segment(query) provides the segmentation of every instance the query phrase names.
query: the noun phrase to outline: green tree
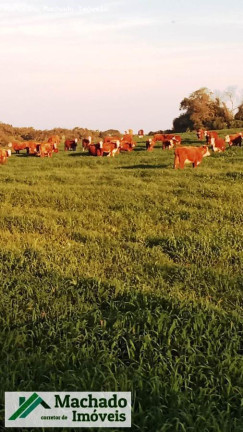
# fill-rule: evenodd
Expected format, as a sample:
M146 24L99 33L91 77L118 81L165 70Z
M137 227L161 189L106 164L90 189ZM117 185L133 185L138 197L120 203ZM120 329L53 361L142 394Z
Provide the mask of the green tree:
M238 110L235 115L235 120L242 120L243 122L243 102L238 106Z
M183 99L180 104L180 110L186 111L173 121L174 130L184 132L182 131L201 128L210 129L221 129L230 126L233 116L229 109L227 107L225 103L220 100L220 98L214 98L212 91L204 87L194 92L189 96Z

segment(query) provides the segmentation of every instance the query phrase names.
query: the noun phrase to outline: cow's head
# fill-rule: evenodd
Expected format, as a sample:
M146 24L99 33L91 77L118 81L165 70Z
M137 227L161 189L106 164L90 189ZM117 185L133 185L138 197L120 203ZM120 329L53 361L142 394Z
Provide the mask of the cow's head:
M103 141L101 141L103 140L99 141L99 144L100 148L103 148Z
M116 145L118 149L120 146L120 141L118 140L116 140Z
M78 140L76 137L75 140L74 140L77 145Z
M208 146L203 146L202 149L203 153L203 157L205 157L210 156L210 152L209 151Z

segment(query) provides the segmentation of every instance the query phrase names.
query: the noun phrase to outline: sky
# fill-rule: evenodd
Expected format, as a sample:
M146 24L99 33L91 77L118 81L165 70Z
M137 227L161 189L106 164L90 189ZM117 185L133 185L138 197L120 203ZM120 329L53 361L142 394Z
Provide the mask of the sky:
M122 131L129 128L136 130L141 128L147 131L172 128L173 119L180 114L179 107L182 99L201 87L206 87L220 95L226 90L232 90L235 96L235 104L240 103L243 96L242 50L243 46L243 0L100 0L0 0L0 63L1 69L0 92L0 121L15 126L32 126L39 129L84 127L101 130L112 128Z

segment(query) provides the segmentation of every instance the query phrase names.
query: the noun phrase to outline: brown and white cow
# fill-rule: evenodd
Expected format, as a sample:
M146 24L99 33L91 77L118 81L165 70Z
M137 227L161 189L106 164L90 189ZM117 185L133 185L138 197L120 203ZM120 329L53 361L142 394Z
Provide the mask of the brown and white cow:
M155 141L153 139L149 138L146 142L146 147L147 151L153 151L155 143Z
M212 137L210 141L211 146L213 151L216 152L224 152L226 148L226 146L225 142L223 138L216 138Z
M13 141L8 144L8 145L11 149L15 151L16 154L19 154L21 150L25 150L26 148L26 142Z
M89 149L90 144L91 146L92 141L91 136L87 137L84 137L82 140L82 146L83 152L85 149Z
M181 137L176 135L173 136L169 135L164 135L164 140L162 142L162 148L163 150L167 148L169 149L173 149L171 148L179 146L181 145Z
M241 148L242 144L242 134L241 132L233 135L227 135L225 138L225 142L229 144L229 146L240 146Z
M32 141L28 141L27 140L26 145L27 154L32 155L36 155L38 151L37 148L40 144L39 142Z
M210 153L207 146L203 146L201 147L186 147L176 148L174 154L175 154L174 163L174 167L175 169L179 168L183 169L185 164L193 164L194 168L198 166L202 161L203 157L210 156Z
M210 143L211 138L219 138L218 133L214 131L204 131L205 136L207 144L209 145Z
M56 143L41 143L37 145L37 156L42 157L40 158L47 157L52 157L53 152L57 153L58 151L58 149Z
M120 150L120 143L118 139L117 141L113 143L114 142L103 143L105 142L101 141L98 143L89 145L88 148L89 153L93 156L105 156L110 157L110 156L114 157L116 153L117 154L118 154Z
M121 139L120 146L120 151L123 152L129 152L133 151L133 150L135 146L135 144L133 143L122 140Z
M0 149L0 164L5 164L7 161L8 157L12 156L11 155L11 151L9 148L8 150L4 149Z
M71 151L76 151L78 142L78 139L76 138L71 140L70 139L66 139L64 145L64 151L68 151L73 150Z

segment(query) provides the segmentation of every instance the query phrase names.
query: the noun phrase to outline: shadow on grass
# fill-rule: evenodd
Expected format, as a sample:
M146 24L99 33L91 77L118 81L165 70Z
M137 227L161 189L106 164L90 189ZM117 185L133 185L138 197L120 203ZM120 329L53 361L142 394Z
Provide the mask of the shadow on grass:
M155 169L170 168L170 165L172 164L166 164L154 165L138 164L139 165L123 166L116 168L119 169L151 169Z
M89 153L85 152L73 152L71 153L72 152L68 153L68 156L71 157L84 157L91 156Z
M20 153L19 154L13 153L12 156L21 157L23 158L24 156L24 158L29 157L36 157L36 155L34 154Z

